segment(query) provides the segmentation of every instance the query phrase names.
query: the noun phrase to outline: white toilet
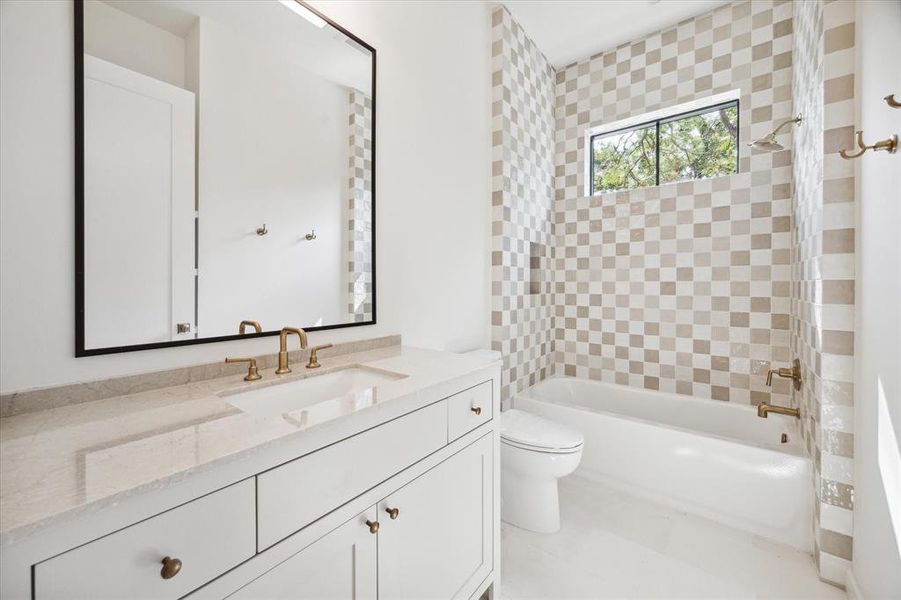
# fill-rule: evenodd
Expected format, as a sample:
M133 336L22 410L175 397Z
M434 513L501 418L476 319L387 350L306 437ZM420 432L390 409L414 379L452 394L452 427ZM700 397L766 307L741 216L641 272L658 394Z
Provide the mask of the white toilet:
M581 458L584 439L582 434L544 418L516 409L511 409L501 413L501 517L503 521L528 530L543 533L552 533L560 530L560 518L557 479L572 473L577 467Z

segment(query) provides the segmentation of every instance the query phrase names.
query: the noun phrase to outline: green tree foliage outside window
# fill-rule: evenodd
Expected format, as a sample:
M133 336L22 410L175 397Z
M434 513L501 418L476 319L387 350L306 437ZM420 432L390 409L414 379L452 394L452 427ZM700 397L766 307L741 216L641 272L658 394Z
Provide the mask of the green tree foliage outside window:
M631 129L596 136L591 139L592 163L592 194L733 174L737 172L738 103L732 102L691 114L645 124Z

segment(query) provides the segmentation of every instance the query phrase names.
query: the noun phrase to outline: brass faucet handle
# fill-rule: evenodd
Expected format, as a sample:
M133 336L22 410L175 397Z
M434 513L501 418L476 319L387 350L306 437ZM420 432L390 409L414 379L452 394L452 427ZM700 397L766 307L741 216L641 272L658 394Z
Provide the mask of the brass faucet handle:
M766 386L771 386L773 375L775 374L783 378L792 379L794 388L798 392L801 388L802 379L801 377L800 362L798 359L794 359L791 368L780 368L775 370L773 369L768 370L766 381Z
M233 363L248 362L248 372L244 379L246 381L254 381L262 378L258 371L256 360L255 358L247 357L243 357L235 358L227 357L224 363Z
M317 351L327 349L333 347L332 343L322 345L318 346L312 348L310 354L310 358L306 368L311 369L319 368L321 365L318 360Z

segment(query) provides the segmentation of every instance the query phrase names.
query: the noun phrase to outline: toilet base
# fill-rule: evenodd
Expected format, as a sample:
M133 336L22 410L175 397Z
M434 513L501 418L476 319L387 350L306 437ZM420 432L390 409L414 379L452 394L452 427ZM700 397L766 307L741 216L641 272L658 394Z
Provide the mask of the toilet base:
M508 469L502 469L501 478L501 520L520 528L540 533L554 533L560 530L561 524L560 519L557 477L541 478L529 477Z

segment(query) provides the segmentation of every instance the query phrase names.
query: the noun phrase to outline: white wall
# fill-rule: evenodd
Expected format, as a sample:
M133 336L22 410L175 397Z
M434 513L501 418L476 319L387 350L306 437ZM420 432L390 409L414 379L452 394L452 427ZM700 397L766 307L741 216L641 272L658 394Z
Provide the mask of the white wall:
M185 87L185 41L180 37L117 9L99 0L87 0L84 5L85 36L84 41L85 52L118 65L179 87Z
M490 203L490 52L488 7L480 2L345 2L316 4L340 23L378 49L377 126L377 243L378 325L310 334L312 344L400 333L406 344L455 350L487 345ZM0 391L5 392L220 360L227 355L274 352L277 342L271 338L74 359L72 11L71 2L4 0L0 4Z
M198 184L199 231L198 332L204 337L235 334L242 319L258 320L267 331L283 327L344 323L349 299L346 286L347 259L345 233L347 226L349 110L348 89L303 69L255 40L213 19L201 17L199 37ZM262 237L254 232L265 223L269 233ZM315 228L317 237L310 242L303 237Z
M857 308L854 461L855 466L853 578L863 599L901 598L901 372L901 225L901 154L868 153L857 161L858 234L857 239ZM887 137L892 133L901 134L901 110L889 108L881 98L890 93L901 94L901 71L896 60L886 60L897 48L897 41L901 36L901 4L896 0L857 3L855 42L858 48L856 82L860 113L858 122L868 144Z

